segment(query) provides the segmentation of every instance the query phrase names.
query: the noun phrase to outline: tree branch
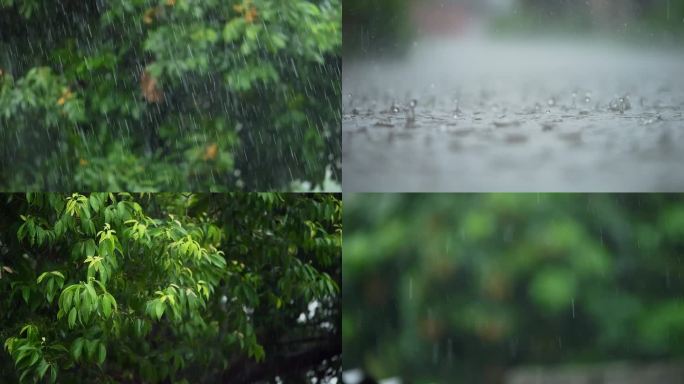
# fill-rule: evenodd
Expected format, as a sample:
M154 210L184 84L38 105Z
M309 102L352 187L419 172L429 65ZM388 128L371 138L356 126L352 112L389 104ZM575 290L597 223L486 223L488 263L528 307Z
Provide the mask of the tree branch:
M250 360L245 359L235 364L222 375L222 381L227 382L240 384L245 383L252 383L274 377L278 375L286 375L293 372L304 372L311 369L312 370L323 362L341 354L341 343L338 336L334 336L323 343L313 345L307 349L288 354L273 356L260 363Z

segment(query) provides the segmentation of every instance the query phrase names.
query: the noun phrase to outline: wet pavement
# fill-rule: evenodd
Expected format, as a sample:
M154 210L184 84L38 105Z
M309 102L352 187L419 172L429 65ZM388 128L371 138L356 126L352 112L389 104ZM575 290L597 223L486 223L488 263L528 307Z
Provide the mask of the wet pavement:
M345 191L653 191L684 191L684 52L680 49L625 46L607 42L527 41L493 41L477 39L455 41L433 39L416 43L408 56L402 59L345 60L343 76L343 187Z

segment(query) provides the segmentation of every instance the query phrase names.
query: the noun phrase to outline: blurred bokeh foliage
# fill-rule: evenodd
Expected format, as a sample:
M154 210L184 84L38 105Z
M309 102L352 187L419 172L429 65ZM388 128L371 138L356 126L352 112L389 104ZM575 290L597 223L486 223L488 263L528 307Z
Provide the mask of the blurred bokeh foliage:
M511 366L529 364L587 363L621 359L660 359L684 355L684 288L682 254L684 250L684 199L677 195L541 195L492 194L482 195L345 195L345 226L347 230L343 263L343 358L347 368L362 366L378 377L400 375L416 382L447 381L480 382L484 375L496 375Z
M372 1L356 0L344 0L343 12L344 34L344 55L362 55L383 53L388 54L403 52L407 46L407 40L413 33L410 19L409 0L376 0Z
M0 145L0 188L4 190L184 190L288 189L292 181L305 181L316 187L328 179L339 180L341 156L339 113L341 58L341 0L256 0L206 1L174 0L72 1L0 0Z
M684 2L669 0L629 0L618 2L595 0L584 2L573 2L561 0L519 0L512 11L497 15L493 20L492 31L499 35L517 35L523 33L534 35L540 34L577 35L595 34L632 42L646 42L660 44L681 44L684 33Z
M588 35L639 43L679 45L684 41L684 2L675 0L633 0L613 1L597 0L583 1L549 0L476 1L472 0L344 0L344 56L392 55L405 52L410 46L413 39L420 34L421 25L416 25L416 14L427 8L435 11L434 15L457 12L462 21L475 31L479 28L497 37L536 37L563 36L568 37ZM448 5L461 5L455 8Z

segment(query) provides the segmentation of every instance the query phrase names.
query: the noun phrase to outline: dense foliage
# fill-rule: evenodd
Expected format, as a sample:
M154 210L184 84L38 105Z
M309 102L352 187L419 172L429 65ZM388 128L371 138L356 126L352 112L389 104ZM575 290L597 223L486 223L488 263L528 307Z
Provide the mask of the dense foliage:
M1 195L0 209L0 335L5 347L0 353L0 371L7 382L209 383L298 382L339 375L341 353L339 300L341 228L341 201L334 195L227 194L223 195L167 194L141 195L96 193L67 195L51 194Z
M350 196L345 205L346 234L343 264L343 338L345 367L365 367L377 377L401 375L414 382L496 382L507 367L526 364L584 363L625 359L660 359L684 356L684 302L681 297L684 290L684 199L677 195L491 195L412 195Z
M339 180L341 156L339 103L340 96L341 0L201 0L45 1L33 0L0 0L0 190L75 190L155 191L289 189L292 182L303 181L319 189L324 181Z

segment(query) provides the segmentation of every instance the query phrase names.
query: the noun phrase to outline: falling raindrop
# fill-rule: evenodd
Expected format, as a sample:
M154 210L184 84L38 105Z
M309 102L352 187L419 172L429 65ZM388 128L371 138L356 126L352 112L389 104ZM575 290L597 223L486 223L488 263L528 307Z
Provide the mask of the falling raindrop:
M450 338L448 338L447 343L447 362L450 364L452 364L453 360L453 340Z
M572 317L574 320L575 316L575 300L573 297L571 302L572 306Z
M517 355L518 347L518 340L516 337L509 342L509 352L511 357L515 357Z
M670 273L669 268L666 272L666 285L669 289L670 287Z
M433 365L437 365L438 364L439 356L439 344L435 342L433 345L432 359Z
M667 12L666 10L667 17L667 21L670 21L671 17L671 0L667 0Z

